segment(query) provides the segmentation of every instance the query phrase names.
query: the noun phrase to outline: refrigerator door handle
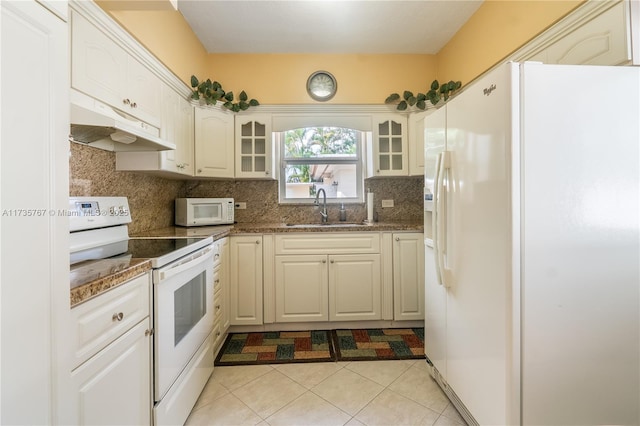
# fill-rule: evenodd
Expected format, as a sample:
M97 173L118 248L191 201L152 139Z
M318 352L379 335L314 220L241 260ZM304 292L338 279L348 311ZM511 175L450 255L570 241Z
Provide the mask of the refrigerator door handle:
M443 153L439 153L436 158L434 186L432 219L433 241L433 246L434 250L436 279L439 285L443 285L443 280L441 272L441 248L439 238L441 230L441 216L442 194L441 190L442 166Z
M446 267L445 257L448 251L447 242L448 225L447 220L447 203L448 191L450 188L449 178L450 164L450 152L445 151L440 154L440 157L437 184L437 189L439 197L438 204L438 211L436 214L438 218L437 243L438 248L436 256L438 265L439 279L442 285L447 288L453 284L453 278L452 271Z

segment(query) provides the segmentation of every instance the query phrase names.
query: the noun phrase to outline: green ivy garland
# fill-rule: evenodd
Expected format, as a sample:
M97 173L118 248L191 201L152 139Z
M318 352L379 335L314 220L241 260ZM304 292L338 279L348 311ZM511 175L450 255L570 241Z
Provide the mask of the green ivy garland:
M397 110L404 111L410 106L415 106L421 110L425 110L427 107L426 101L428 100L432 105L436 105L441 99L447 101L452 93L460 89L462 85L460 81L450 81L441 85L437 80L435 80L431 83L430 90L425 93L419 93L415 95L410 91L404 91L402 99L398 93L393 93L385 100L385 104L397 104Z
M192 99L197 100L203 99L207 105L216 105L218 101L223 102L223 107L234 112L237 112L246 110L252 106L258 106L259 102L255 99L249 100L245 90L241 91L238 97L238 101L234 103L234 96L233 92L225 92L220 82L208 80L200 82L193 74L191 77L191 85L193 89L191 97Z

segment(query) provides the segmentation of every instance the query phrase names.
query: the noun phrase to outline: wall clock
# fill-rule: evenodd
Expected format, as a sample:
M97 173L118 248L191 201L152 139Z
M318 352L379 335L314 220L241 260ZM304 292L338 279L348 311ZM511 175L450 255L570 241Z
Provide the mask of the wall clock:
M335 77L330 73L326 71L316 71L310 75L307 81L307 92L315 101L326 101L332 98L335 94L337 90L337 83Z

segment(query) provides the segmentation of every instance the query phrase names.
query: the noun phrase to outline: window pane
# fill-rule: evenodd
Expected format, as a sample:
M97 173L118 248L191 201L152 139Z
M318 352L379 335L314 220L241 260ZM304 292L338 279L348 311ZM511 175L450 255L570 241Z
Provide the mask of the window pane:
M348 129L333 127L323 127L319 128L304 128L291 130L284 132L284 158L333 158L337 157L346 158L357 158L357 151L358 131L352 129Z
M242 139L241 144L241 153L244 154L252 154L253 152L252 140L250 139Z
M306 198L313 199L320 188L324 189L328 198L348 198L357 197L357 183L356 164L292 164L290 163L285 166L286 190L285 198Z

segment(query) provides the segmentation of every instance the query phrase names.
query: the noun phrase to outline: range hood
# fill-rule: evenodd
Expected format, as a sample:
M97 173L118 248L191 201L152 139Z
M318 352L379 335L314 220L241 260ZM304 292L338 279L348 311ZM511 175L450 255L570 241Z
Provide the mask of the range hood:
M155 151L172 150L176 148L175 144L159 138L159 129L122 112L76 90L71 89L70 98L71 103L70 110L70 136L72 141L111 151Z

